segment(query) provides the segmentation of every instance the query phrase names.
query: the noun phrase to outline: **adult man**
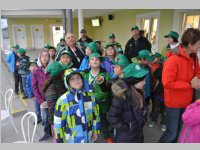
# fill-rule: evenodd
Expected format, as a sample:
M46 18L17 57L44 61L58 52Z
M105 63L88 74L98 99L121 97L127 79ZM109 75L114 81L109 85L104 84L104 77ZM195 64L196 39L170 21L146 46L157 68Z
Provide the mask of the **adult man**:
M138 56L139 51L145 49L149 50L151 53L151 45L149 41L145 38L140 36L140 31L138 26L136 25L131 28L132 36L127 43L125 47L125 55L129 60L131 63L131 59L134 57Z
M77 41L80 45L82 49L84 52L85 54L86 45L85 47L85 42L88 43L93 42L93 40L87 36L86 30L84 29L83 28L80 32L81 34L81 38Z
M16 45L12 47L12 52L7 56L6 60L7 64L8 62L10 66L10 70L13 74L15 83L15 94L18 95L19 89L19 85L20 83L20 87L21 93L23 93L22 80L21 76L18 74L18 69L19 69L17 65L16 67L16 62L17 62L19 58L16 53L16 52L19 48L20 47L17 43Z

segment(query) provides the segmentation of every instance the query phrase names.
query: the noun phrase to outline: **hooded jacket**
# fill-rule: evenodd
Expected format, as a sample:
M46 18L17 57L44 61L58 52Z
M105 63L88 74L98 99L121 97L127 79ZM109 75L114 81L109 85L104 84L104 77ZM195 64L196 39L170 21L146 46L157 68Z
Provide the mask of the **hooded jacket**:
M185 108L192 102L193 90L190 83L193 78L196 74L195 64L193 58L186 54L182 46L181 45L178 47L178 51L170 55L166 61L165 62L163 68L162 77L162 81L164 89L164 98L166 107L173 108Z
M67 91L67 92L62 95L58 100L56 104L54 116L54 124L56 140L57 143L87 143L92 142L92 137L94 133L99 135L100 131L100 124L99 109L92 91L89 88L89 86L85 80L83 80L83 84L84 84L83 88L80 90L76 90L71 88L68 84L69 77L74 73L72 68L70 70L67 76L65 73L65 77L64 80Z
M42 88L43 88L43 84L45 80L49 77L49 73L48 75L47 70L48 66L52 63L52 60L50 59L46 68L44 69L42 66L41 61L40 57L41 59L41 55L39 55L39 58L37 64L39 65L33 70L32 77L32 85L33 93L36 98L36 99L40 105L41 104L45 101L45 99L44 94Z
M123 143L140 143L144 142L143 131L145 117L145 111L144 107L138 108L135 107L137 106L133 103L130 103L136 101L134 100L135 96L128 97L128 95L133 92L132 91L128 85L127 81L126 81L122 79L117 79L112 85L112 91L113 95L112 104L108 113L108 120L111 126L115 128L116 129L116 133L115 138L116 136L116 142ZM142 97L143 101L144 103L144 99ZM143 97L142 95L139 96Z
M181 132L179 140L180 143L200 143L200 116L199 118L200 110L200 101L198 101L188 106L182 116L182 119L184 123L184 125Z

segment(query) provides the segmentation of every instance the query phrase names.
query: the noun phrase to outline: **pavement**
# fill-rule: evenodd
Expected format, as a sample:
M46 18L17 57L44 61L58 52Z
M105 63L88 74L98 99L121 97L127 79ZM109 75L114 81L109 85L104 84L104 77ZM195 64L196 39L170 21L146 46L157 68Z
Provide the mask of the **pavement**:
M19 96L14 94L12 101L12 110L13 118L15 124L19 132L20 133L16 133L11 123L1 127L1 142L4 143L12 143L18 141L22 141L23 139L21 127L21 120L24 114L29 111L34 112L34 104L32 99L28 99L24 100ZM5 61L6 54L8 54L8 52L3 52L2 56L2 60L0 69L1 75L1 79L2 79L0 83L2 93L5 93L6 90L10 88L14 88L14 81L12 73L9 70L9 68ZM159 126L155 126L154 128L150 128L145 125L144 130L144 139L145 143L156 143L159 139L162 134L162 133ZM35 133L34 143L39 143L39 138L44 134L42 125L41 123L37 125L36 134ZM27 52L27 55L30 56L31 60L33 60L38 57L41 50L31 50ZM1 109L5 109L4 101L1 94ZM101 134L97 142L98 143L103 143L105 142L102 137ZM53 138L49 138L49 139L41 143L53 143ZM33 129L33 120L30 125L30 129ZM27 130L27 125L25 125L25 130L26 128Z

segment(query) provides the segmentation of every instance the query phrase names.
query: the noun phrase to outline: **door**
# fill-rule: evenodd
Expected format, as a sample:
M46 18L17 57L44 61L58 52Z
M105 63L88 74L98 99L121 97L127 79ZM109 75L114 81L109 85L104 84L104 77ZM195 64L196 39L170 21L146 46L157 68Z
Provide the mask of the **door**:
M14 43L16 44L20 44L18 45L22 48L27 48L26 37L25 26L23 25L15 25L13 26L14 36Z
M51 29L52 43L56 48L58 46L56 45L60 42L60 38L63 37L64 29L63 31L63 26L59 25L51 25Z
M34 49L42 49L44 45L44 41L43 26L41 25L32 25L31 28L32 26L31 32L32 30L32 45Z

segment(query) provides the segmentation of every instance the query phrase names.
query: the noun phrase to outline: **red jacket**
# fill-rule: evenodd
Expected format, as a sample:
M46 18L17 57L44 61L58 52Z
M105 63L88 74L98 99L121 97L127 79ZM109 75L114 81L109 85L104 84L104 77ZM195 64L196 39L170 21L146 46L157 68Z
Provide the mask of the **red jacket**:
M164 93L165 105L170 108L184 108L186 107L192 102L193 90L190 84L191 81L196 74L194 60L193 58L186 54L181 45L178 48L179 51L177 53L173 53L172 55L168 57L164 64L162 76L162 81L164 88Z

